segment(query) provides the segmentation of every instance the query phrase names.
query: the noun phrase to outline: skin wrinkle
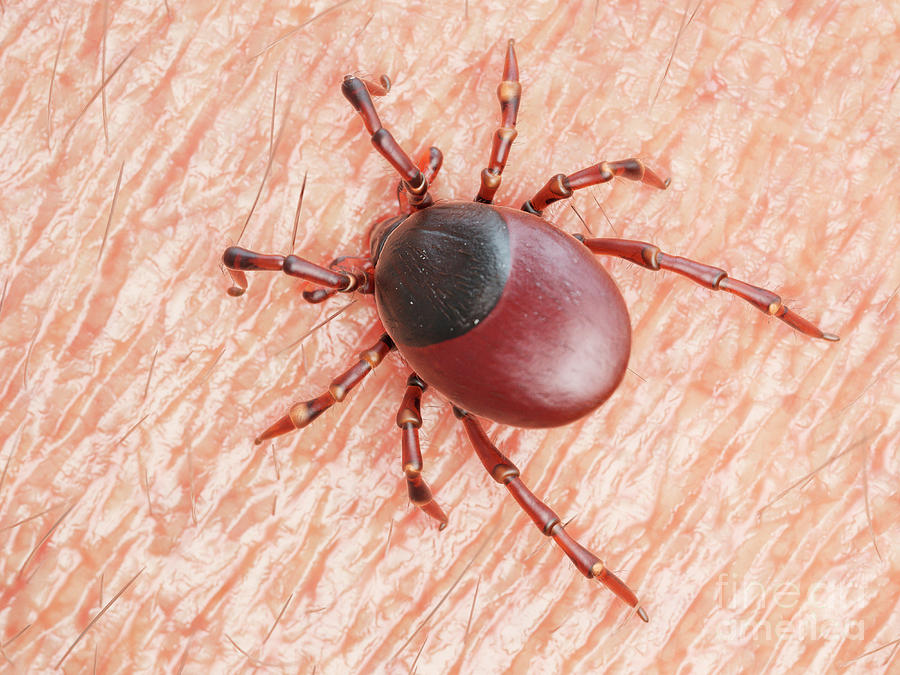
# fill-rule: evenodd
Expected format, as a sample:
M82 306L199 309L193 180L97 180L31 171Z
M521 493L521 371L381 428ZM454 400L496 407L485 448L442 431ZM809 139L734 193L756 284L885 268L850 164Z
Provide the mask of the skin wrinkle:
M5 291L0 319L0 542L0 644L12 672L41 671L56 665L97 612L101 577L106 597L142 572L65 657L63 672L98 672L244 670L250 662L289 672L436 672L768 671L889 673L898 667L894 648L869 653L900 636L898 494L897 268L883 252L898 250L896 64L889 49L895 24L870 3L703 3L688 23L682 5L531 2L513 11L495 4L409 3L400 0L228 5L111 3L107 71L108 155L99 100L80 113L99 87L102 3L5 6L2 92L0 250ZM496 203L518 207L555 174L634 155L673 181L665 193L622 180L575 193L570 202L598 235L646 240L670 253L706 262L782 295L789 306L842 339L835 345L808 339L732 297L618 260L599 258L627 299L633 330L631 373L598 412L559 430L518 430L486 423L487 435L521 468L523 481L567 522L569 531L634 588L651 617L646 626L600 586L584 579L485 472L440 393L429 387L423 398L423 474L450 520L443 532L407 500L395 417L410 370L394 355L310 428L279 440L274 451L252 439L296 402L317 395L380 335L370 297L360 299L289 353L280 351L347 302L345 297L310 306L299 298L303 283L279 274L251 273L245 297L229 298L219 260L252 205L269 157L274 79L279 72L277 112L284 129L243 245L286 255L303 179L308 170L296 254L318 263L366 251L370 224L395 210L397 176L375 151L339 89L345 73L389 74L392 92L374 101L382 121L413 159L433 144L445 153L434 200L469 199L476 193L500 114L496 93L507 38L515 37L523 92L515 140ZM121 162L129 163L100 265L95 265ZM546 213L565 233L581 230L579 218L562 203ZM859 445L756 515L787 487L855 444ZM61 513L46 506L78 504L37 548ZM52 129L46 126L52 77Z

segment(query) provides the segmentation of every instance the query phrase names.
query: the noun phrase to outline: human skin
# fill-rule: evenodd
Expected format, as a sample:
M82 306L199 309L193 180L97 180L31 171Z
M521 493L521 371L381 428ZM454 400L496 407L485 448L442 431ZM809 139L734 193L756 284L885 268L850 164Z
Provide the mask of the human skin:
M872 3L700 5L695 14L662 4L529 2L514 11L495 5L353 1L317 18L254 59L260 49L334 4L241 6L110 3L88 3L7 5L3 16L0 241L0 443L0 661L13 671L183 672L264 670L296 672L416 672L805 671L887 672L897 667L896 648L865 654L900 637L898 491L898 245L896 17ZM497 202L517 207L554 174L635 155L673 181L665 193L622 180L579 192L569 202L597 235L641 239L780 293L788 306L842 339L835 344L802 336L743 302L671 274L603 258L629 305L634 336L629 374L605 406L579 422L551 430L521 430L485 423L492 440L520 466L524 481L569 523L567 530L634 587L651 619L645 625L607 590L581 576L483 469L441 393L428 389L423 403L425 476L450 519L445 531L407 502L395 417L409 369L392 356L336 407L305 430L258 447L252 439L297 401L317 396L379 336L371 297L363 297L293 348L294 342L347 303L345 296L312 306L301 300L302 283L279 274L256 273L242 298L229 298L220 253L236 242L265 175L265 183L240 245L286 254L304 173L308 176L294 252L315 262L364 252L369 223L396 210L396 174L374 150L338 86L345 72L393 78L391 93L375 101L383 122L414 158L434 144L444 151L444 165L432 191L437 199L474 197L499 117L495 91L507 38L516 38L523 93L516 139ZM546 213L565 232L586 231L565 202ZM76 644L76 638L119 590L121 594ZM78 114L126 55L101 95Z

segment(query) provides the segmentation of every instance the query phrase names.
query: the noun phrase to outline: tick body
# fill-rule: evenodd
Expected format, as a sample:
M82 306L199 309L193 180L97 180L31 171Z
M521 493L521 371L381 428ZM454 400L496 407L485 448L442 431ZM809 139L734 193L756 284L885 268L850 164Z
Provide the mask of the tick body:
M369 230L369 253L359 257L342 257L325 267L293 255L262 254L235 246L227 249L222 259L235 281L228 294L240 297L247 288L246 270L280 271L308 282L302 298L318 303L339 292L374 294L376 311L386 332L375 344L361 351L355 364L334 379L326 392L313 399L299 402L257 438L257 443L306 426L342 399L394 350L412 368L395 420L401 431L401 462L410 500L444 527L448 521L425 480L419 438L421 396L429 384L450 401L487 473L507 490L545 536L551 537L581 573L602 582L647 622L648 618L633 591L592 553L569 535L557 514L532 493L519 477L519 469L489 440L478 418L524 427L550 427L569 423L590 413L615 391L627 367L631 338L628 313L620 292L595 256L621 257L649 270L669 270L707 288L731 293L806 335L831 341L839 339L789 310L774 292L729 277L723 269L665 253L648 242L607 238L585 239L564 234L542 217L546 205L570 197L574 191L621 177L664 190L669 184L637 159L602 162L571 174L556 174L518 210L493 204L516 132L515 128L521 92L513 40L509 41L498 95L501 117L474 201L435 202L428 188L441 167L442 154L433 147L417 166L381 122L371 97L388 93L389 80L376 84L347 75L340 89L361 118L375 148L397 170L407 205L399 214L375 223Z
M616 285L588 249L580 242L527 212L473 202L441 203L411 215L387 236L375 264L375 295L378 314L401 355L416 373L459 407L481 417L520 427L552 427L578 420L606 400L620 382L626 368L630 346L630 326L626 306Z

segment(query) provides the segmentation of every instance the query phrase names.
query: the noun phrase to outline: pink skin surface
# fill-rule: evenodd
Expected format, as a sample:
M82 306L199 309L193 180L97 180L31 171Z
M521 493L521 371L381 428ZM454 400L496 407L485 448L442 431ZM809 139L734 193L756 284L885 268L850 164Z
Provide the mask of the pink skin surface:
M0 670L86 672L409 672L418 673L714 672L889 672L898 669L897 645L866 655L900 637L898 328L898 112L897 17L878 3L707 3L691 17L668 3L472 3L349 2L303 26L257 59L259 50L334 4L167 2L4 3L2 20L0 264ZM316 262L363 251L369 223L395 209L396 175L374 151L338 87L344 73L391 76L395 88L375 104L396 138L415 158L432 143L445 152L436 198L474 197L499 115L495 94L507 37L516 38L523 88L518 132L497 202L517 206L555 173L576 171L600 160L638 156L673 180L666 193L624 181L580 192L569 202L598 235L642 239L780 292L789 306L843 339L836 344L805 338L737 299L620 261L605 262L629 305L635 334L629 374L598 413L553 431L487 426L491 438L521 467L523 480L570 524L568 530L634 587L651 618L646 625L602 587L581 577L483 470L445 402L431 389L423 402L425 475L451 520L445 532L407 503L394 420L408 369L391 357L340 405L305 430L256 448L252 439L295 401L316 396L379 335L371 299L363 298L296 347L294 343L348 300L306 306L299 282L277 274L254 274L244 298L228 297L220 253L236 240L267 171L276 75L274 134L279 139L262 192L240 244L286 254L303 174L309 177L294 251ZM562 203L547 215L567 232L584 231L575 210Z

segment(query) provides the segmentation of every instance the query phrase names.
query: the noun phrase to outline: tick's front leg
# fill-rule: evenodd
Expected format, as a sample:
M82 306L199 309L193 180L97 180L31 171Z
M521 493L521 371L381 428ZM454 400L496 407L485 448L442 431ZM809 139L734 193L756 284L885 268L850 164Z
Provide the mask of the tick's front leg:
M223 262L232 278L234 285L228 289L228 294L237 297L243 295L248 285L245 271L281 271L288 275L306 280L330 291L328 295L338 292L349 292L366 289L370 286L368 274L364 271L353 271L326 268L294 255L286 256L260 253L239 247L233 246L226 249L223 255ZM316 302L321 300L306 298L311 302Z
M514 40L509 39L502 78L497 90L497 95L500 103L501 121L495 133L488 165L481 173L481 187L474 201L491 204L501 182L502 173L507 162L511 146L517 135L516 127L517 115L521 97L521 86L519 80L518 66L514 46Z
M670 183L668 177L664 180L639 160L630 157L630 159L605 162L592 166L569 175L561 174L552 177L536 195L522 205L522 210L540 216L548 205L560 200L569 198L576 190L611 181L617 176L646 184L659 189L666 189Z
M433 200L428 190L428 182L425 176L414 163L388 130L383 127L372 100L372 94L383 95L387 90L348 74L342 84L342 92L360 115L376 149L394 168L400 175L409 198L410 204L414 209L424 209L432 204Z

